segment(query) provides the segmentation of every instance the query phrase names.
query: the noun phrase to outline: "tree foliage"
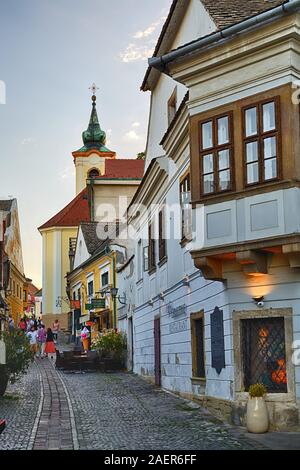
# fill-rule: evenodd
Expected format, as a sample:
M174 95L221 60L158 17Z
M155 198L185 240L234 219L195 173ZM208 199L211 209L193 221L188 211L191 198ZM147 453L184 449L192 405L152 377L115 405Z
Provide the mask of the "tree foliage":
M5 370L8 377L11 383L14 383L21 375L25 373L31 362L33 361L34 355L31 350L29 340L22 330L14 329L13 330L2 332L2 339L4 340L6 347L6 361Z

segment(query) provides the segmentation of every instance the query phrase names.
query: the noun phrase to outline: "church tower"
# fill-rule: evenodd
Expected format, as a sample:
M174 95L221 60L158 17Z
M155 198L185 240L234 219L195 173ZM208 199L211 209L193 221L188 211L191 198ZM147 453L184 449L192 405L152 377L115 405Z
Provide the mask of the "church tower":
M86 186L88 179L93 179L101 176L105 174L105 163L106 159L116 159L116 154L105 146L106 142L106 133L101 129L98 118L96 107L96 96L95 94L96 88L95 84L91 88L93 92L92 99L92 109L89 124L87 130L83 132L82 137L84 146L72 153L76 170L76 194L79 194Z

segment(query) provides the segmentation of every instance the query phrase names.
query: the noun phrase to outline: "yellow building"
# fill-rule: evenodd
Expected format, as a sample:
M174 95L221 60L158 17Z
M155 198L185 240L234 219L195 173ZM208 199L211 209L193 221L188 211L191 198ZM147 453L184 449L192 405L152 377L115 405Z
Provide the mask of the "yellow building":
M116 288L116 269L118 264L123 263L127 256L127 251L126 247L121 245L115 240L110 239L100 240L97 235L97 223L94 222L81 224L79 228L74 261L74 270L68 274L68 287L73 314L72 328L72 332L75 337L80 335L81 327L86 323L91 329L92 335L92 339L96 336L98 332L117 327L116 297L113 292Z
M11 314L16 325L23 314L23 290L26 279L24 272L21 237L19 224L18 207L16 198L9 200L0 200L0 239L3 245L3 263L5 274L2 288L4 299L8 308L8 314Z
M96 108L96 96L92 95L92 109L88 129L82 133L83 147L73 153L76 175L76 191L77 195L70 204L44 224L39 229L43 239L43 319L46 325L52 325L53 321L58 317L62 327L70 327L70 303L66 293L66 275L72 268L72 262L74 255L74 248L80 223L99 219L98 215L101 211L102 204L110 204L110 221L121 218L138 187L142 178L144 164L143 160L123 159L116 159L116 153L105 147L106 135L99 124ZM120 202L119 197L123 197L123 206Z
M26 283L26 278L15 266L12 262L10 262L9 273L9 288L7 292L6 300L8 307L8 313L12 315L15 325L17 325L24 313L23 298L24 292L23 288Z

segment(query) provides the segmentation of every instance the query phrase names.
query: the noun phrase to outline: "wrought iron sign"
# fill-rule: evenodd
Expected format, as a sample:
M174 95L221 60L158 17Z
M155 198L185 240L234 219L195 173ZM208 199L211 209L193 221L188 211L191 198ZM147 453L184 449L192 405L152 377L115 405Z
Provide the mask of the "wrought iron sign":
M223 311L216 307L215 307L214 311L211 315L211 339L212 361L212 367L216 369L216 370L219 375L224 367L225 369L225 353L224 334Z

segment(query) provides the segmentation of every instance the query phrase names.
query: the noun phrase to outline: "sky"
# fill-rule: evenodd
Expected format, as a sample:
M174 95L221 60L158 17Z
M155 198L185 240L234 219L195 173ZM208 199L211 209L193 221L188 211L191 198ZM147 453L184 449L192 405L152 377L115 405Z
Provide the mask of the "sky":
M117 152L118 158L132 158L145 149L150 95L139 90L147 67L147 58L151 56L172 0L9 0L0 0L0 199L15 197L18 201L25 273L40 288L42 284L42 238L37 228L65 206L75 195L75 176L72 152L82 146L81 134L87 127L91 110L90 87L94 81L99 88L97 95L97 112L102 129L106 130L108 147Z

